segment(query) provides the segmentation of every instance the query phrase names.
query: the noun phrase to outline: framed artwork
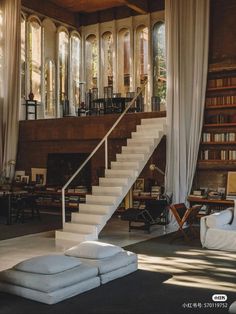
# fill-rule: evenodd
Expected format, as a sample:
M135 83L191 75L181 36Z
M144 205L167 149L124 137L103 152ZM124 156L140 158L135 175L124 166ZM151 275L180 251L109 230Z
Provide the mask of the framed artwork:
M42 185L46 185L46 181L47 169L45 168L31 168L31 181L36 183L37 184Z
M21 182L25 184L29 184L29 176L21 176Z
M227 183L227 193L226 191L227 196L236 196L236 172L228 172Z
M25 171L21 171L17 170L16 172L15 170L15 182L21 182L21 177L24 176L25 176Z
M137 190L144 191L144 178L139 178L135 181L134 186L134 190Z

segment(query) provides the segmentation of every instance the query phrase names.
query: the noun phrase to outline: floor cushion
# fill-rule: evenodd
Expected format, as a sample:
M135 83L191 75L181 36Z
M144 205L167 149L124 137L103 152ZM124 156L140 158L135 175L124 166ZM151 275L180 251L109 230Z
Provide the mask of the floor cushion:
M10 269L0 272L0 291L8 292L31 299L49 304L56 303L67 298L78 294L96 287L100 285L100 279L98 276L98 268L88 265L82 264L78 258L72 258L67 256L63 256L58 255L59 265L55 266L49 264L57 262L54 259L47 256L44 257L46 258L38 257L30 259L18 264ZM38 267L40 272L38 274L36 268L31 264L35 263ZM55 273L55 270L59 270L60 268L65 270ZM66 260L69 264L66 270ZM76 260L78 266L73 267L71 266L76 265ZM42 260L43 265L39 264ZM29 270L33 271L35 272L30 272ZM42 273L43 270L46 273Z
M65 257L67 256L61 255L45 255L43 256L39 256L28 259L19 263L14 266L14 269L26 272L28 272L40 274L54 274L60 272L62 272L71 268L73 268L80 265L81 261L78 259L72 257L70 258Z
M92 266L98 268L98 273L100 277L102 284L106 283L114 279L119 278L137 270L137 255L132 252L126 251L120 247L104 243L93 241L85 241L79 245L70 249L64 252L66 254L70 254L70 256L78 256L81 262L86 265ZM87 242L93 242L92 246L90 243L87 247Z
M117 253L124 251L121 247L106 243L95 241L85 241L65 251L65 255L69 256L82 258L99 259L106 258L112 256Z

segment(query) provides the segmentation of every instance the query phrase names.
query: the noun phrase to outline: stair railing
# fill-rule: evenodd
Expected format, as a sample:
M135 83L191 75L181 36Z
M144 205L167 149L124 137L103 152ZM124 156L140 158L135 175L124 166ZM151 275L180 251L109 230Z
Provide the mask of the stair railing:
M71 177L65 184L62 188L62 220L63 228L66 221L65 220L65 208L66 210L65 201L65 191L66 189L69 185L80 172L88 162L94 155L103 144L104 142L105 144L105 169L109 168L108 167L108 138L109 136L119 123L122 119L124 116L133 105L137 99L139 95L143 92L146 86L147 82L147 79L143 84L141 88L137 93L135 97L131 100L129 104L122 113L116 121L103 138L94 149L87 158Z

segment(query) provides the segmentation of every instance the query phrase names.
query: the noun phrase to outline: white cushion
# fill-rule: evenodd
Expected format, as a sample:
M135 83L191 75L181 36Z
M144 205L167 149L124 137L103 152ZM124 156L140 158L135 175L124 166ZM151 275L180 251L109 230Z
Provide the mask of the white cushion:
M209 228L215 228L219 227L223 225L229 224L231 222L233 215L232 211L231 209L227 209L210 215L209 215L206 220L206 223Z
M65 255L76 257L86 258L93 259L101 259L109 257L123 251L121 247L105 243L94 241L84 241L78 245L71 248L65 251Z
M39 274L21 271L13 269L10 269L0 272L0 282L6 282L10 284L40 291L47 293L61 289L65 287L73 285L79 282L82 282L93 277L97 276L98 272L97 268L82 264L78 266L65 271L54 274Z
M123 251L119 253L118 253L113 256L101 259L91 259L81 258L81 262L87 265L93 266L98 268L99 274L102 274L107 273L126 266L132 263L136 263L137 265L137 256L135 253L127 251Z
M21 271L34 273L41 274L53 274L65 271L66 270L73 268L80 265L82 263L79 259L62 255L46 255L44 256L40 256L31 258L24 261L14 266L14 269Z

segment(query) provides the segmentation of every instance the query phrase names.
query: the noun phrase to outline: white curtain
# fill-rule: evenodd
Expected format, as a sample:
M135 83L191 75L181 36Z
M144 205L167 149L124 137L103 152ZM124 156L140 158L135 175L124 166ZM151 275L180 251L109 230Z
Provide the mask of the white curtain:
M19 103L20 105L20 24L20 16L21 0L0 0L1 20L1 34L0 49L1 53L0 60L0 126L0 173L4 173L7 177L13 176L14 166L16 158L18 137Z
M167 63L167 156L166 179L166 189L167 193L173 193L173 203L179 203L186 202L186 196L190 193L196 166L201 133L204 109L205 95L208 65L209 12L209 0L166 0L165 4L166 16Z

